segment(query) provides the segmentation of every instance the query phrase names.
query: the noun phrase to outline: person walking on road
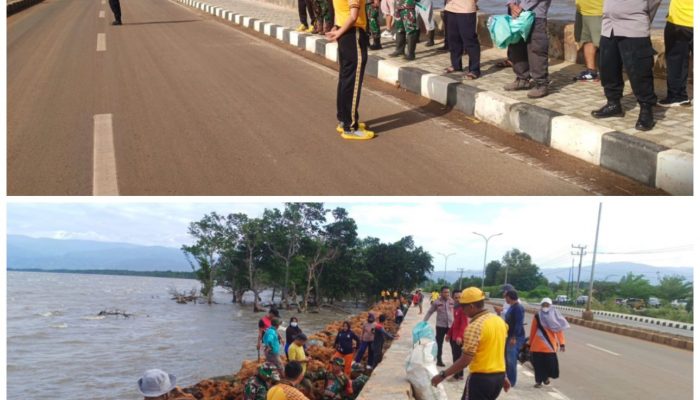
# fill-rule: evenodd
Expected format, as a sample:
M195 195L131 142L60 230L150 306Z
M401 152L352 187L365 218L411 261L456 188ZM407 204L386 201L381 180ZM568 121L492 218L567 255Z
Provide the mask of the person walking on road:
M555 379L559 377L559 369L557 355L557 351L565 352L565 340L563 331L569 327L569 325L565 318L552 306L552 302L550 298L544 298L541 302L541 309L533 318L530 333L530 351L535 372L535 388L540 388L543 384L547 385L550 384L550 378Z
M122 25L121 13L120 0L109 0L109 4L112 12L113 12L115 20L112 23L113 26Z
M519 300L517 291L513 290L506 291L505 299L510 306L505 316L505 321L508 326L508 330L506 346L506 369L507 375L512 387L516 387L517 375L518 353L525 341L525 332L523 327L525 312L524 307L517 301Z
M503 88L508 91L530 89L526 96L530 98L540 98L548 95L548 54L549 44L547 28L547 14L552 0L512 0L509 4L509 10L512 18L519 18L521 11L532 11L535 15L535 21L527 41L520 41L508 46L508 57L513 66L513 70L516 75L516 80Z
M369 40L365 28L367 24L367 19L365 9L365 0L333 0L336 24L331 31L326 34L327 39L338 44L339 66L339 77L337 91L337 118L340 123L336 130L340 133L343 139L354 140L367 140L374 138L374 133L366 129L365 124L359 122L359 115L358 111L362 86L367 60L368 44Z
M431 383L436 386L448 377L468 367L469 373L461 400L496 400L503 389L506 393L510 388L510 383L506 375L506 370L504 354L507 331L507 326L503 320L496 315L485 310L484 305L485 294L479 288L470 287L462 291L459 301L464 313L470 318L469 325L465 331L463 339L462 354L456 363L432 378Z
M419 308L419 315L422 314L423 295L420 289L417 289L415 293L412 298L412 302L414 306L418 306Z
M662 0L616 0L604 2L600 46L600 76L607 103L599 109L591 112L592 116L596 118L622 117L625 113L621 104L624 89L623 66L628 76L634 94L640 106L640 112L635 128L642 131L652 130L655 125L653 107L657 102L654 86L653 70L655 53L650 38L650 27Z
M693 0L671 0L667 22L664 31L664 38L667 73L667 97L659 102L659 105L664 107L687 106L691 104L687 91L687 85L690 54L693 47Z
M454 301L450 295L450 288L447 286L442 286L439 297L432 303L430 308L423 319L423 321L428 321L433 313L437 312L436 321L437 362L437 366L445 366L442 359L442 353L444 340L447 333L453 322L454 314L453 316Z
M334 345L336 352L332 358L342 358L344 361L344 368L346 375L350 376L354 353L355 348L359 348L360 344L360 339L351 329L350 322L344 321L342 324L342 330L337 333Z
M453 322L447 333L447 337L450 342L452 353L453 363L456 363L462 354L463 335L468 325L468 319L465 313L463 312L462 307L456 306L455 305L453 313ZM456 289L453 293L453 299L456 304L459 304L459 299L462 292ZM463 378L464 372L465 371L461 370L453 375L455 379L460 380Z

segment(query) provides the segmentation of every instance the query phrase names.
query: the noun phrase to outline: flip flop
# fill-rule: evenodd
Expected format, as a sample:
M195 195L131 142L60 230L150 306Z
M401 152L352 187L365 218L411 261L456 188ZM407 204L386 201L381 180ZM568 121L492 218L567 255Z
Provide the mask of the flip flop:
M475 80L479 78L479 76L472 72L469 72L464 75L464 77L465 79L470 80Z
M507 68L512 67L512 63L507 59L506 59L495 64L495 67L500 68Z

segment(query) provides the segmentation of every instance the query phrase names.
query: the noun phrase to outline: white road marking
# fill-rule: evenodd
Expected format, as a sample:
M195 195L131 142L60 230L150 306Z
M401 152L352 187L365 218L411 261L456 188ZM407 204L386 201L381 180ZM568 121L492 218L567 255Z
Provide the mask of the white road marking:
M615 356L620 356L620 354L616 353L600 347L590 344L585 344L589 347L605 352Z
M98 33L97 40L97 51L106 51L106 34L104 33Z
M99 12L99 16L97 17L101 18L105 18L105 12L106 11L102 10Z
M93 164L93 196L118 195L116 163L114 148L112 124L112 114L99 114L94 116L94 141Z

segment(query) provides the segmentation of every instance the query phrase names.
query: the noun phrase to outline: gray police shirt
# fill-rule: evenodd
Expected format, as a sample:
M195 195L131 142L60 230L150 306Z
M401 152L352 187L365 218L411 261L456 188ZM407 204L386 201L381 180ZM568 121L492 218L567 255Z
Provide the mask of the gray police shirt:
M609 38L613 36L637 38L649 37L651 24L661 3L661 0L604 0L603 10L601 35Z

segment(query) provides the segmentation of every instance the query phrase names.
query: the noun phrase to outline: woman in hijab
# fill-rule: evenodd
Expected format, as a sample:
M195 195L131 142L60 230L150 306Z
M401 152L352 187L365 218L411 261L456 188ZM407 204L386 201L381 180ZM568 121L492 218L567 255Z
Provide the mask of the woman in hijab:
M565 351L565 342L563 330L568 329L569 325L565 318L552 306L552 300L549 298L544 298L541 302L541 310L535 314L531 325L530 340L530 350L532 359L532 363L535 370L535 388L541 388L543 383L546 385L550 384L550 378L555 379L559 377L559 371L557 355L557 350Z

